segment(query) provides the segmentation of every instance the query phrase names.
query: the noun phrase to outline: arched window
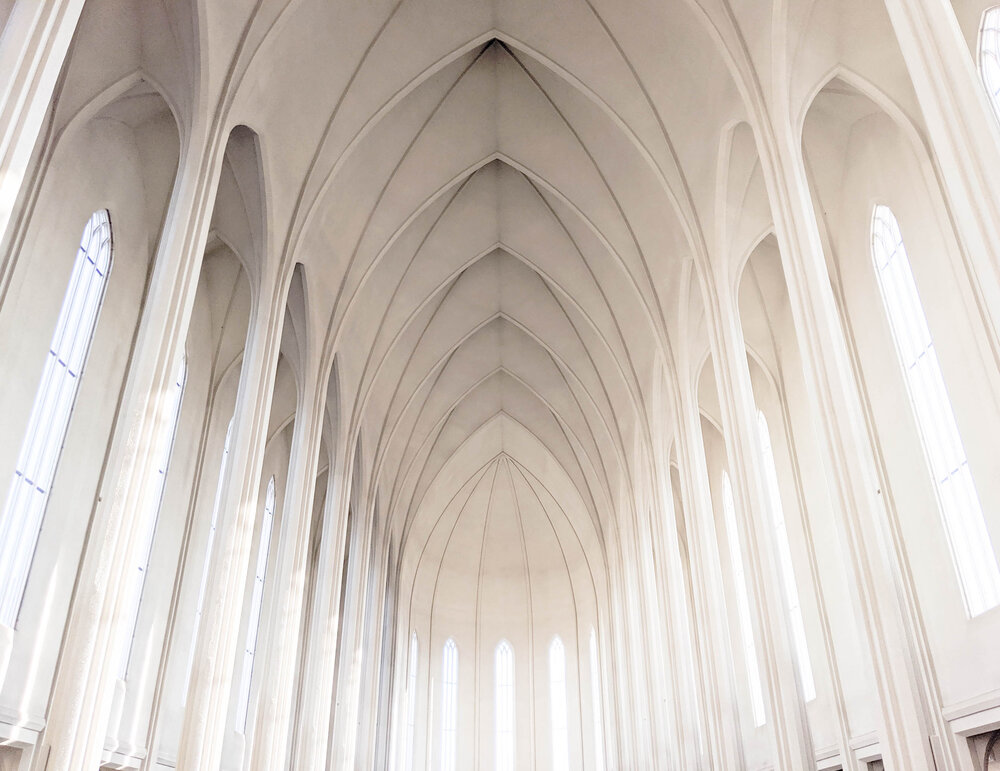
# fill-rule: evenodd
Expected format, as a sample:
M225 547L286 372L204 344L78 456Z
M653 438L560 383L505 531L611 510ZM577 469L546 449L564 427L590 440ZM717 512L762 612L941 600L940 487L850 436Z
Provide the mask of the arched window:
M223 449L212 513L201 580L188 658L188 666L184 689L184 698L181 703L186 702L187 686L190 681L193 666L194 656L203 609L209 574L219 513L228 465L228 460L235 417L233 415L228 424Z
M94 212L86 224L48 352L0 521L0 623L11 627L15 625L53 480L100 311L112 262L112 234L108 210Z
M441 730L441 771L456 771L457 719L458 651L454 639L448 638L443 648L442 658Z
M771 509L774 543L789 616L789 622L804 699L810 702L816 695L803 618L799 601L778 484L777 474L767 422L762 411L758 411L758 427L765 486Z
M936 486L939 506L969 615L976 616L1000 603L1000 574L981 506L914 279L897 220L888 206L875 207L872 228L872 250L878 281L930 471Z
M248 711L253 669L261 614L264 589L269 555L275 503L275 481L272 475L267 487L258 547L258 553L247 628L236 722L236 731L245 732Z
M737 612L743 647L744 657L755 727L759 727L765 724L765 713L759 667L751 618L749 596L737 525L734 500L730 478L727 472L723 471L723 507L729 547L731 565L736 593Z
M407 771L412 771L413 767L414 743L415 735L417 675L419 646L416 632L412 632L410 640L407 685L407 716L405 742L405 750L403 766Z
M552 771L569 771L569 754L565 652L564 645L558 635L553 638L549 648L550 698L552 741Z
M514 652L510 643L504 639L496 646L495 654L495 771L515 771L515 709L514 690L515 686L514 663Z
M589 637L589 658L591 685L591 699L593 719L595 767L599 770L605 768L603 737L603 725L601 691L601 681L598 646L596 632L592 626Z
M979 69L992 107L996 116L1000 119L1000 6L995 6L985 11L982 18L979 39Z
M162 403L162 420L157 427L155 452L157 472L151 476L143 503L144 511L141 517L141 532L134 565L134 579L131 586L124 629L128 631L129 637L123 638L122 655L119 667L119 678L126 678L137 625L141 600L150 559L157 521L164 491L166 477L176 433L187 370L185 357L181 356L171 384Z

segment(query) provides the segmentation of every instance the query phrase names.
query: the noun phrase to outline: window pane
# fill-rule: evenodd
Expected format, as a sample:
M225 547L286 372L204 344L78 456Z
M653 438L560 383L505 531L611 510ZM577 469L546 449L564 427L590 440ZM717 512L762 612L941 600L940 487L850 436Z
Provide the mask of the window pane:
M92 215L86 224L50 346L0 521L0 622L10 627L15 625L60 453L67 433L71 414L103 299L112 257L112 236L108 210L100 210Z
M888 206L877 206L874 213L872 231L873 257L880 288L931 474L935 482L944 526L963 592L967 613L975 617L1000 603L1000 571L940 367L897 220Z
M1000 118L1000 6L995 6L984 13L980 30L979 45L979 63L981 76L995 114Z
M441 771L455 771L456 767L457 721L457 693L458 659L457 646L453 639L449 638L444 645L442 657L442 690L441 713Z
M181 356L170 386L161 403L161 419L157 424L155 446L156 469L147 483L148 487L142 503L144 510L140 523L141 531L137 545L136 558L133 567L133 576L123 628L128 636L123 639L122 652L119 667L119 678L126 678L138 620L140 605L151 554L156 525L163 495L166 477L178 422L183 391L187 373L185 357Z
M567 710L566 681L565 649L560 638L556 635L549 646L550 692L553 771L569 771L568 727Z
M254 662L258 636L267 566L269 554L275 504L275 481L272 475L267 487L259 541L255 576L252 590L246 638L244 649L243 664L236 720L236 730L241 733L245 731L248 712Z
M758 427L765 486L771 508L774 542L779 570L782 580L789 617L789 622L804 699L810 702L816 695L803 618L799 601L781 500L776 469L768 427L762 411L758 411Z
M603 737L603 726L599 660L598 645L595 630L590 628L589 651L591 682L591 698L594 728L594 748L596 769L600 770L605 768Z
M497 647L495 654L495 771L515 771L515 742L514 655L512 645L504 639Z
M723 507L727 533L731 565L736 593L736 600L739 624L743 646L744 658L755 726L759 727L765 724L765 713L760 675L750 610L749 596L737 525L734 500L730 478L727 472L723 472Z

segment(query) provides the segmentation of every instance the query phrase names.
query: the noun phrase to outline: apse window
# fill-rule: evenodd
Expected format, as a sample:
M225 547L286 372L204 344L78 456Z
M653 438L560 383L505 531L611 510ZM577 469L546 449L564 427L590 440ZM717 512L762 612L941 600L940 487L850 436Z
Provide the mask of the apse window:
M193 666L195 649L203 610L218 520L228 463L231 441L235 418L233 415L228 424L223 449L208 536L205 557L197 602L188 661L188 669L185 683L190 682ZM186 701L187 688L184 692Z
M880 289L930 472L935 484L942 519L961 587L968 616L974 617L1000 604L1000 573L982 509L916 285L898 222L889 207L880 205L875 208L872 227L872 251Z
M983 14L979 38L979 63L980 73L995 115L1000 119L1000 6L991 7Z
M140 517L141 532L136 552L136 560L133 565L133 579L126 604L129 636L123 643L118 677L126 679L131 653L134 643L143 591L148 571L155 531L163 496L167 472L175 439L187 372L186 359L181 355L173 376L160 404L160 415L156 425L154 456L156 460L156 472L150 476L142 503L143 512Z
M412 771L413 763L416 711L417 670L419 647L417 635L414 631L410 639L407 685L407 716L405 742L405 753L403 767L408 771Z
M445 643L442 654L442 673L441 718L441 771L455 771L456 767L457 743L457 697L458 675L458 655L457 646L453 638L449 638Z
M498 644L495 654L495 771L515 771L515 748L514 653L512 645L505 639Z
M560 637L555 636L549 647L550 699L552 740L552 771L569 771L568 723L567 708L565 649Z
M790 630L796 653L797 666L804 699L810 702L816 695L804 624L793 568L791 554L780 495L777 474L767 422L762 411L758 411L758 429L765 485L772 516L772 528L779 569L788 610Z
M98 210L86 223L48 352L0 520L0 623L12 628L16 622L49 496L100 311L112 262L112 233L108 210Z
M593 735L596 769L604 769L603 727L598 644L595 630L591 627L589 639L589 659L591 682L591 699L593 718Z
M251 600L243 659L236 724L236 730L243 733L246 726L256 648L258 638L263 598L269 555L275 504L275 481L272 475L267 486L259 540L254 582L251 596Z
M765 713L759 667L751 618L749 596L736 518L734 498L729 474L723 471L723 510L728 540L730 560L736 597L737 611L753 717L755 727L763 726L765 722Z

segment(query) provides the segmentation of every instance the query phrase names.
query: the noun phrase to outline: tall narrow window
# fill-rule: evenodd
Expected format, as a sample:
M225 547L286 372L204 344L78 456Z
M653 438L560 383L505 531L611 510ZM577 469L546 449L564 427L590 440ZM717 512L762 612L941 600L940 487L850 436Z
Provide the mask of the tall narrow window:
M503 640L498 645L495 652L495 771L515 771L515 711L514 690L515 686L514 669L514 651L509 641Z
M449 638L444 645L442 655L442 662L441 723L441 771L456 771L457 722L458 658L457 646L453 638Z
M790 548L781 501L776 469L767 422L762 411L758 411L758 427L765 486L771 509L774 543L788 611L790 630L796 653L796 662L805 701L811 701L816 695L804 624L793 568Z
M755 726L759 727L765 724L765 714L760 676L750 611L749 596L736 519L734 499L729 474L723 471L723 506L736 598L737 610L754 721Z
M243 660L236 724L236 731L245 732L249 704L253 669L260 622L264 589L269 555L275 503L275 481L272 475L267 486L258 547L255 575L251 598Z
M138 620L140 605L151 554L154 536L179 417L181 402L187 373L185 357L181 356L171 384L162 403L162 422L158 423L155 443L156 471L148 481L149 488L143 501L144 511L141 517L141 532L133 568L134 572L127 607L126 625L122 628L129 634L123 641L119 671L119 678L126 678Z
M599 661L598 643L595 630L591 627L589 639L589 659L591 682L591 699L593 720L595 764L597 770L605 768L603 737L603 725L601 691L601 679Z
M552 771L569 771L569 754L565 649L559 636L555 636L549 646L550 701L552 740Z
M995 6L985 11L982 18L979 39L979 68L992 107L996 116L1000 119L1000 6Z
M410 640L407 685L407 716L405 742L405 752L402 767L408 771L412 771L413 767L414 743L415 736L417 675L419 645L416 632L412 632Z
M186 701L187 685L190 681L194 660L194 656L203 609L209 574L219 513L228 465L228 461L235 416L233 416L228 423L223 449L217 486L214 500L203 568L198 597L188 660L188 668L184 690Z
M939 507L964 596L967 613L974 617L1000 604L1000 572L971 472L913 276L898 223L890 208L880 205L875 208L872 233L873 255L880 288L931 474L936 485Z
M112 235L108 210L99 210L86 223L45 363L0 520L0 624L15 626L48 499L104 295L112 260Z

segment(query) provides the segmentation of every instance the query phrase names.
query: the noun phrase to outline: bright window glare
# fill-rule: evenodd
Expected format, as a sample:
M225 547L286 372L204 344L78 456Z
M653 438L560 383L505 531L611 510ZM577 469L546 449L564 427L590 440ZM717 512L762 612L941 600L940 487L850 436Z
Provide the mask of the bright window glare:
M565 650L561 639L557 636L552 639L549 649L550 694L552 740L552 771L569 771L568 723L567 710Z
M43 370L0 520L0 623L13 628L16 622L47 503L104 296L112 259L112 235L108 210L99 210L86 223Z
M456 642L450 637L444 645L442 656L441 740L441 771L456 771L457 717L458 652Z
M495 771L515 771L515 749L514 652L510 643L504 639L497 647L495 654Z
M890 209L880 205L875 208L872 226L872 251L881 292L930 470L935 483L943 522L962 589L968 615L974 617L1000 604L1000 572L972 475L914 279L898 222Z
M258 553L249 614L242 669L236 725L237 731L244 732L248 713L253 670L260 623L263 596L269 555L275 505L275 481L272 475L267 487L258 548Z

